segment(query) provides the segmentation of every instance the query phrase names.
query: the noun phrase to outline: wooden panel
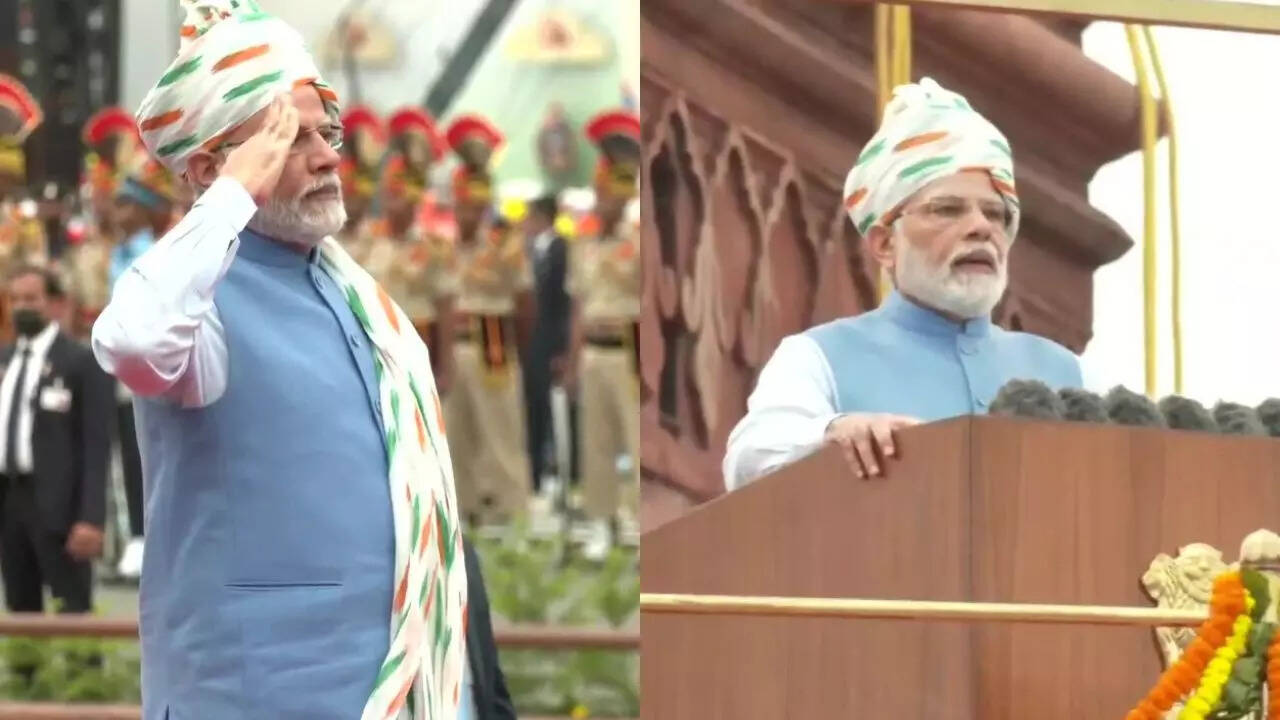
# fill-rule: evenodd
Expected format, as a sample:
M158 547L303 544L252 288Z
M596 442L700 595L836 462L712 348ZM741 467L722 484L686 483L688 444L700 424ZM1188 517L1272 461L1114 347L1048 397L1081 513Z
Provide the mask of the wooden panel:
M1243 536L1280 518L1280 441L1185 432L992 418L964 418L908 430L900 437L905 456L886 480L856 481L832 451L817 455L642 536L641 587L650 592L1150 605L1138 582L1154 556L1192 542L1212 543L1234 561ZM899 720L1056 720L1122 717L1159 676L1160 659L1149 629L1114 626L1053 626L988 623L961 625L932 622L654 615L642 617L642 687L644 718L679 718L884 717Z
M1134 518L1141 504L1132 481L1131 431L1108 426L990 420L977 425L972 476L973 499L974 600L1148 605L1137 581L1155 552L1135 552ZM978 657L978 687L984 719L1034 718L1121 717L1159 674L1149 629L1117 627L1067 627L984 624L973 628Z
M1138 581L1158 552L1174 553L1189 542L1209 542L1233 559L1243 536L1280 516L1280 498L1276 497L1278 442L1264 438L1239 438L1178 431L989 419L975 423L972 477L974 600L1131 605L1150 605ZM1121 717L1149 688L1161 670L1151 633L1141 628L1044 626L985 624L973 627L982 717L994 720Z
M923 427L901 439L902 459L883 480L859 481L850 474L837 453L825 452L783 471L774 477L717 500L642 537L641 580L644 592L678 592L957 599L968 597L967 492L964 480L969 426L964 420ZM875 717L916 718L954 717L952 709L971 705L967 628L959 625L875 621L851 623L816 619L745 619L646 615L642 621L642 708L645 719L722 718L735 720L864 716L869 707ZM911 683L885 683L888 667L894 677L912 677ZM887 670L869 671L875 663Z

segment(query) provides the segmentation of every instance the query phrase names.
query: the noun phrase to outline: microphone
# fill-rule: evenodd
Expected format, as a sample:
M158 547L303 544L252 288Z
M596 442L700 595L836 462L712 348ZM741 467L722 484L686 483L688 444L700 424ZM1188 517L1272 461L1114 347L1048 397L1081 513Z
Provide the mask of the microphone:
M1120 425L1154 427L1166 427L1165 419L1155 404L1146 396L1131 391L1121 386L1116 386L1108 394L1104 400L1108 415L1112 421Z
M1219 432L1219 427L1214 417L1203 405L1192 399L1176 395L1172 395L1162 399L1157 406L1164 416L1169 428L1213 432Z
M1073 388L1063 388L1058 392L1065 405L1064 418L1070 421L1100 423L1109 423L1109 417L1102 397L1092 392L1083 389Z
M1002 387L991 404L989 414L996 415L1037 418L1042 419L1062 419L1065 414L1066 408L1061 398L1042 382L1034 380L1020 380L1016 379L1008 382Z
M1263 425L1254 409L1240 404L1220 401L1214 408L1213 414L1222 433L1227 434L1257 436L1265 436L1269 434Z
M1258 406L1257 411L1258 418L1271 437L1280 437L1280 398L1271 398L1266 400Z

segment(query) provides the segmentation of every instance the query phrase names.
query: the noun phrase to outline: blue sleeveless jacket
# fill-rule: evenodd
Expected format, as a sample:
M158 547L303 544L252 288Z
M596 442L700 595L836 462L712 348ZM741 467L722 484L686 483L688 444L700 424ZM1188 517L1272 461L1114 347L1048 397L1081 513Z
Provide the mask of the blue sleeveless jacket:
M171 402L137 398L136 409L145 474L146 544L140 602L145 720L312 720L359 718L388 647L393 578L393 523L371 346L335 285L310 258L246 231L235 259L215 292L215 303L225 331L229 370L226 393L206 408L184 409Z
M1039 379L1054 389L1083 386L1077 356L1055 342L1032 334L1006 331L983 317L959 325L892 292L878 309L811 328L805 333L819 345L833 372L838 412L872 412L908 415L928 422L969 414L984 414L1002 386L1011 379Z

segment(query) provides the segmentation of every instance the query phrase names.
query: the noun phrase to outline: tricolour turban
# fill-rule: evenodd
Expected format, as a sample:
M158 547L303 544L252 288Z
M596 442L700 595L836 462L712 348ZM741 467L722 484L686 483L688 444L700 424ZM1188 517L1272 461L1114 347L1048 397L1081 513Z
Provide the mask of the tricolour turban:
M886 108L880 129L865 147L847 177L844 189L845 208L860 234L865 236L872 226L891 222L907 200L932 181L961 172L980 171L988 174L995 189L1004 199L1010 215L1009 237L1016 237L1020 216L1014 178L1012 152L1004 135L990 122L972 108L964 97L943 88L930 78L924 78L920 83L898 86Z
M316 87L328 113L336 123L340 115L337 95L323 80L300 35L284 22L262 11L254 0L179 0L186 13L179 54L144 100L137 114L139 130L149 151L177 175L185 172L188 158L200 149L213 150L242 123L268 106L275 98L307 83Z

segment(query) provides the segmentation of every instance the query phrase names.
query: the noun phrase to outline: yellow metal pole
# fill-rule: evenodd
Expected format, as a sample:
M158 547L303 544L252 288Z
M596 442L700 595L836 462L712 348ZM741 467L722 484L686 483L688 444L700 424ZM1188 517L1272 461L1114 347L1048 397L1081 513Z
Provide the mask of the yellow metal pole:
M1126 31L1133 59L1136 77L1140 95L1143 156L1143 206L1144 210L1143 265L1144 369L1146 395L1154 398L1156 391L1157 370L1156 353L1157 342L1156 311L1156 284L1157 280L1156 255L1156 211L1154 190L1155 180L1156 109L1147 74L1147 65L1142 50L1137 26L1127 25Z
M1169 190L1171 257L1171 311L1175 393L1183 394L1183 344L1181 314L1181 268L1179 190L1177 140L1174 114L1171 97L1159 57L1157 46L1150 28L1144 27L1143 32L1150 55L1151 64L1160 92L1169 152Z
M909 6L876 4L875 9L875 54L878 90L878 114L882 119L884 110L891 98L893 88L912 82L912 43L911 10ZM892 279L887 270L882 268L878 276L877 287L879 300L883 301L892 290Z
M877 3L874 8L874 42L877 85L877 116L882 122L884 110L890 100L897 66L896 48L893 42L893 34L895 15L894 8L888 5ZM877 296L879 301L883 301L890 291L892 282L887 271L882 267L877 276Z
M894 46L895 56L893 86L910 83L912 72L912 37L911 8L906 5L894 5L893 10Z

